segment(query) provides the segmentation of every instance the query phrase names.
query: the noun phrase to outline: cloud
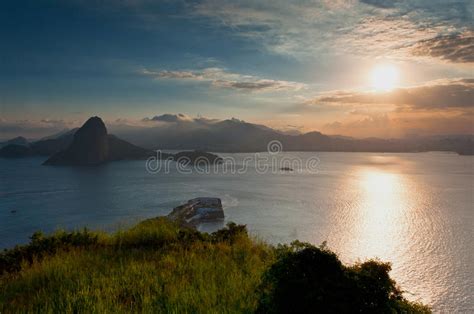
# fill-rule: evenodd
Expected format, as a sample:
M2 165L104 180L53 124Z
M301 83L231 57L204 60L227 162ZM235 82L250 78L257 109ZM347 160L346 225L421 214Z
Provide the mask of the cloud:
M217 80L212 82L212 85L221 87L253 91L251 90L260 91L272 91L295 90L299 90L303 88L304 84L293 82L276 80L262 79L257 79L259 80L245 82L222 80Z
M359 2L363 3L377 7L382 8L392 8L396 6L397 0L362 0Z
M73 128L77 126L77 123L73 121L67 121L59 119L51 119L29 120L14 120L0 119L0 128L1 140L6 140L15 137L19 136L23 136L29 139L38 139L42 137L47 136L63 131L63 130Z
M348 51L352 51L361 55L370 55L405 59L409 59L414 56L421 57L430 57L458 63L472 62L471 58L472 54L472 16L474 12L474 5L472 1L464 0L449 2L438 0L422 1L361 0L362 4L373 8L369 14L363 15L359 22L352 27L344 30L345 34L337 39L338 44L346 47ZM370 52L365 48L371 46Z
M300 104L294 109L303 114L312 114L325 110L340 110L336 121L329 121L320 127L322 131L331 134L341 134L359 137L400 137L412 134L424 135L443 134L474 134L474 79L460 79L448 79L433 81L423 85L401 88L385 92L341 91L332 91L323 93Z
M194 120L186 115L180 113L178 114L164 114L155 116L151 118L145 117L147 118L142 119L142 121L147 122L151 122L149 121L156 122L166 122L171 123L187 121L191 121Z
M446 134L474 134L474 79L464 78L458 79L447 79L432 81L423 85L400 88L390 91L383 92L367 91L341 90L323 92L316 96L305 100L286 108L286 113L297 113L301 119L306 119L310 125L312 120L320 122L314 127L325 133L351 136L356 137L401 137L414 134L423 135Z
M410 136L414 135L421 136L427 135L474 134L474 126L472 122L473 117L465 114L453 114L437 113L422 115L405 115L402 113L393 112L384 114L373 114L361 117L357 117L341 121L337 121L323 125L321 129L324 132L330 134L341 134L356 137L375 137L392 138Z
M151 126L156 127L162 126L167 127L171 125L181 124L182 125L186 124L186 125L190 126L194 125L195 127L211 125L222 120L200 116L195 117L191 117L185 114L179 113L175 114L165 113L167 114L156 115L152 117L146 117L134 124L147 127Z
M392 91L382 92L335 91L326 93L307 101L306 105L331 104L376 105L395 105L400 109L425 110L472 109L474 106L474 79L454 79L450 80L441 80L430 82L424 85L404 88L399 88Z
M408 58L413 57L411 48L418 43L428 45L432 39L473 30L472 19L474 12L474 2L470 0L415 0L411 1L393 0L302 0L295 1L281 0L211 0L189 1L150 1L146 0L126 1L114 1L106 0L94 5L88 4L86 6L117 10L125 16L131 16L141 22L143 27L152 30L162 26L164 16L194 22L198 25L217 30L230 37L236 36L252 42L252 47L257 47L274 53L297 58L312 58L325 54L333 56L342 53L365 57ZM465 62L463 58L453 58L451 62ZM168 73L172 75L193 75L193 73ZM435 56L423 53L415 56Z
M247 91L273 92L278 91L297 91L305 88L305 84L301 83L281 80L264 79L254 76L229 72L221 68L207 68L197 71L191 71L187 70L181 71L168 71L170 70L153 71L145 69L140 72L144 75L150 76L156 79L168 79L188 81L206 82L215 87Z
M420 41L412 47L412 53L417 56L428 56L438 58L456 63L467 63L474 62L474 31L467 31L463 33L457 33L437 36L432 38Z
M275 129L277 131L283 134L290 135L298 135L302 134L304 130L304 126L300 125L294 125L289 124L282 126Z
M412 53L409 49L414 45L420 41L432 38L444 30L444 26L438 25L429 25L420 21L403 18L397 15L379 15L363 17L359 22L352 26L341 30L335 40L334 47L350 54L356 54L362 56L382 56L385 58L395 58L402 59L412 57Z
M154 76L158 78L179 79L205 80L204 79L204 75L195 73L188 71L171 71L165 70L158 72L156 72L145 70L141 73L148 75Z
M411 48L419 42L429 44L430 39L456 32L460 33L466 30L472 30L472 15L474 11L474 3L469 0L460 0L452 3L440 0L394 1L385 0L339 1L301 1L295 2L279 0L256 1L244 0L237 1L225 0L205 0L191 6L193 14L204 17L228 30L231 34L253 40L271 52L301 58L312 58L316 54L328 54L332 55L340 53L366 57L377 56L403 58L407 59L412 57ZM452 58L452 62L465 62L463 58Z
M239 36L252 40L270 52L297 57L311 57L316 52L320 52L327 49L325 42L332 38L336 30L342 27L347 27L360 18L355 14L358 10L351 1L300 1L296 2L281 0L268 0L255 2L250 0L235 1L229 0L205 0L193 6L193 14L203 17L226 29L233 35Z

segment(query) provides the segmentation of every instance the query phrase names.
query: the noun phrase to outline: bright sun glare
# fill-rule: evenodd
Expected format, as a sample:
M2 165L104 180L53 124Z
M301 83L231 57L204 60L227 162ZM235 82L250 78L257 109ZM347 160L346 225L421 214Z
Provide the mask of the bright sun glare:
M399 74L398 70L395 66L391 65L378 65L372 70L371 75L371 80L372 86L375 90L380 91L388 91L393 89L398 83L399 78Z

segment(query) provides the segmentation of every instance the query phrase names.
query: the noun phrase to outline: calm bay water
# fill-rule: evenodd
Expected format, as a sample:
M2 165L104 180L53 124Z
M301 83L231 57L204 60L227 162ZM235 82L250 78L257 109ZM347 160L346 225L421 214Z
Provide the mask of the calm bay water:
M213 196L222 198L227 220L247 225L254 235L271 243L288 242L294 239L320 244L324 241L347 263L376 257L393 264L392 275L407 292L406 297L431 304L436 312L474 312L473 292L474 288L474 158L450 153L390 154L361 153L284 153L279 156L300 158L304 161L317 155L320 160L318 173L307 171L258 173L252 163L245 173L182 174L177 172L152 174L146 171L145 161L124 161L93 168L41 167L42 158L34 158L10 160L0 159L0 247L4 248L28 241L28 236L38 229L49 232L59 228L72 229L86 226L93 229L114 230L148 218L166 214L174 207L193 197ZM240 163L253 154L231 154ZM212 230L222 225L205 225L201 230Z

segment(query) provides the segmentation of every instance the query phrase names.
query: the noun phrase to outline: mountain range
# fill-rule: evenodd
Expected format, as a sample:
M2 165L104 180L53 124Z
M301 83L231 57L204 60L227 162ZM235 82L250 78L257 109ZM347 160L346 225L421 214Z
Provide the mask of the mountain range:
M42 164L46 165L89 166L102 164L111 161L145 159L151 157L157 157L182 163L193 164L204 157L209 164L220 163L223 159L214 154L197 150L191 151L183 151L175 154L167 153L161 153L158 157L156 151L139 147L115 136L116 135L109 134L105 125L101 118L97 117L90 117L80 128L54 135L38 141L30 143L25 139L20 137L7 141L0 150L0 157L15 158L44 155L50 157Z
M219 121L200 118L194 119L170 119L171 115L167 115L166 123L161 122L156 126L136 128L117 129L113 132L122 138L142 147L153 149L168 149L172 150L189 149L196 149L217 152L255 152L266 151L269 142L276 140L281 143L284 151L326 151L349 152L415 152L438 151L452 151L461 154L474 154L474 135L456 135L417 137L397 139L366 138L360 139L343 136L326 135L316 131L300 134L290 134L261 125L247 122L233 118Z
M266 151L269 142L276 140L281 143L284 151L326 151L349 152L407 152L450 151L465 155L474 155L474 135L456 135L417 137L398 139L367 138L359 139L343 136L326 135L319 132L312 132L301 134L288 134L262 125L250 123L238 119L214 120L202 118L188 119L179 115L162 115L144 121L152 126L144 127L133 126L117 128L113 125L109 126L115 135L107 135L107 142L111 150L108 157L115 160L146 155L151 151L158 149L167 150L192 150L222 152L253 152ZM35 141L29 142L23 138L19 137L0 144L0 156L7 157L17 157L35 155L50 156L60 151L64 151L73 141L79 129L73 129ZM128 154L117 153L122 148Z

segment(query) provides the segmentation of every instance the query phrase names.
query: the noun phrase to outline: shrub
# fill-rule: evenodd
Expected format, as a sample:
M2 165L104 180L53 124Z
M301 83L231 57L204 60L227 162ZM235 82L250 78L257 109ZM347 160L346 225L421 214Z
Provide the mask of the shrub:
M159 313L225 313L249 313L254 311L258 303L258 296L255 292L260 282L262 273L273 261L272 247L254 242L248 237L244 226L231 225L211 236L192 229L182 228L165 219L150 219L131 228L100 239L97 245L58 250L39 259L33 254L33 263L25 264L17 271L0 276L0 313L29 312L128 313L132 312ZM36 236L42 241L50 237Z
M131 248L161 248L166 245L169 245L178 241L178 236L180 229L178 225L163 217L148 219L127 230L117 232L112 239L113 243L120 248L130 249Z
M36 232L30 237L31 241L28 245L17 246L12 249L8 250L5 249L0 255L0 275L6 272L11 272L20 270L22 262L32 263L33 259L40 259L47 255L52 255L61 250L67 250L73 248L94 246L98 244L99 240L99 234L93 233L86 229L81 230L83 231L75 231L71 232L59 231L50 236L46 236L41 232Z
M87 230L68 232L60 231L47 237L40 233L33 234L30 244L16 247L0 254L0 312L195 312L280 313L346 313L350 312L379 313L419 313L430 312L427 307L407 301L389 276L390 264L372 260L350 266L343 265L336 255L324 246L318 248L306 243L297 242L276 247L257 242L249 237L245 226L229 223L226 227L211 234L201 233L194 229L184 228L166 219L159 218L147 220L127 230L110 235L91 232Z
M421 305L409 302L403 298L401 292L389 276L390 264L372 260L349 267L344 266L335 254L323 246L319 248L305 243L296 242L289 246L279 246L278 251L278 260L265 272L260 289L260 300L258 312L265 313L352 313L356 312L367 313L422 313L429 312L428 308Z
M227 224L226 228L221 229L211 234L211 239L214 243L221 242L226 242L230 244L232 244L236 241L241 238L248 238L248 235L247 230L245 225L238 225L232 222L231 222Z

